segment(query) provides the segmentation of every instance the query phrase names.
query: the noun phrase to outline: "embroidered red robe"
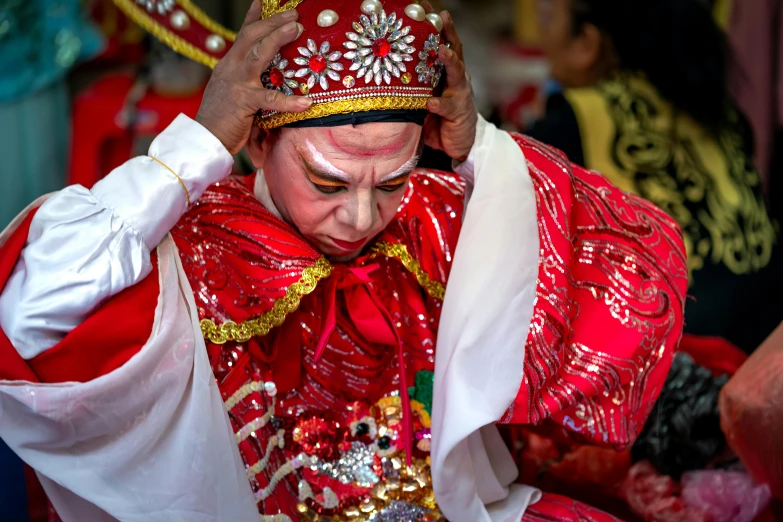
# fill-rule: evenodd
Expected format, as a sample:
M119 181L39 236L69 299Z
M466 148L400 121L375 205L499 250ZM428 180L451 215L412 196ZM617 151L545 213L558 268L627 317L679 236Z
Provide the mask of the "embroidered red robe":
M316 520L318 515L355 521L381 511L388 516L438 520L439 514L429 477L430 418L435 344L441 303L460 229L465 186L455 175L420 171L413 175L397 217L360 257L346 264L330 264L290 227L261 206L242 182L232 178L209 189L171 232L196 301L209 356L260 511L272 520ZM597 174L570 166L559 153L521 136L515 137L526 158L536 194L540 245L537 299L527 341L522 386L501 422L518 424L557 423L585 441L621 447L631 442L643 425L663 383L680 336L687 274L680 232L672 220L646 202L618 191ZM6 361L0 368L0 378L50 382L91 380L122 365L143 346L150 332L158 289L156 272L110 300L54 348L25 362L1 335L0 346ZM0 280L3 285L22 248L29 224L29 218L2 248ZM571 517L583 508L551 501L540 506L546 515Z

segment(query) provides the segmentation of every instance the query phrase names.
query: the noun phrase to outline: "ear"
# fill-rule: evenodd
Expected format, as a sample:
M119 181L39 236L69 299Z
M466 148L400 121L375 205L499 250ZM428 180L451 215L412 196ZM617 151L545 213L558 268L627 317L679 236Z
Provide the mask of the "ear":
M263 169L270 147L269 132L253 124L251 131L246 147L250 159L256 169Z
M574 38L574 42L571 59L575 68L587 77L592 77L596 74L602 60L605 49L602 32L593 24L585 24Z

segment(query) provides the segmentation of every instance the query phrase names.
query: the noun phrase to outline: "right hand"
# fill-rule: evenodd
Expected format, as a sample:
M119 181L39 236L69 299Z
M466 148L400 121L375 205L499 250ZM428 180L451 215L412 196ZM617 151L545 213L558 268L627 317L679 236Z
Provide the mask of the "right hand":
M295 40L302 32L303 26L296 22L299 14L294 10L284 11L264 20L260 20L260 0L255 0L248 11L243 25L232 47L216 66L207 85L196 120L220 140L232 156L240 151L249 138L255 115L261 109L285 112L301 112L309 108L312 102L309 98L301 96L288 96L279 91L267 89L261 84L261 76L281 47Z

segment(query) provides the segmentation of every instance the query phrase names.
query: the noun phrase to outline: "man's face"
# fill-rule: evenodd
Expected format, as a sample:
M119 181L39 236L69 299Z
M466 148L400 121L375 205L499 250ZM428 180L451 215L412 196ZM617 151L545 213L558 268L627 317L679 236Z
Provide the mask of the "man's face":
M322 253L338 260L346 260L357 256L370 240L384 229L395 216L408 182L410 172L417 164L420 151L421 126L411 123L371 123L354 127L349 125L339 127L284 129L274 133L259 145L251 140L250 155L257 167L263 168L272 199L285 220L294 225L303 236Z

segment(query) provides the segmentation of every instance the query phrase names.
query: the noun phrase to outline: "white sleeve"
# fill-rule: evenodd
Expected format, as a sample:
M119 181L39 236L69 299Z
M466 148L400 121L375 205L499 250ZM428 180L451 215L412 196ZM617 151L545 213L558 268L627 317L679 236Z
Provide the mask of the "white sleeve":
M481 166L486 161L488 153L493 145L494 137L496 133L501 132L497 127L489 123L479 114L476 126L476 133L475 140L468 157L465 161L460 163L455 160L452 165L454 171L466 180L471 187L475 186L477 173Z
M151 270L150 251L156 247L187 209L188 195L193 203L209 186L230 174L233 159L221 142L202 126L181 114L151 145L148 156L137 157L119 167L89 190L81 186L71 186L55 194L42 205L33 218L25 247L0 297L0 326L23 359L31 359L55 345L106 299L142 280Z
M485 522L520 520L527 506L540 499L540 492L532 487L514 483L518 473L511 455L503 444L494 424L513 402L522 383L526 341L535 304L540 246L536 194L524 154L511 135L479 118L476 142L467 160L454 169L473 184L472 196L468 202L446 290L438 332L433 395L431 456L433 489L446 519Z

